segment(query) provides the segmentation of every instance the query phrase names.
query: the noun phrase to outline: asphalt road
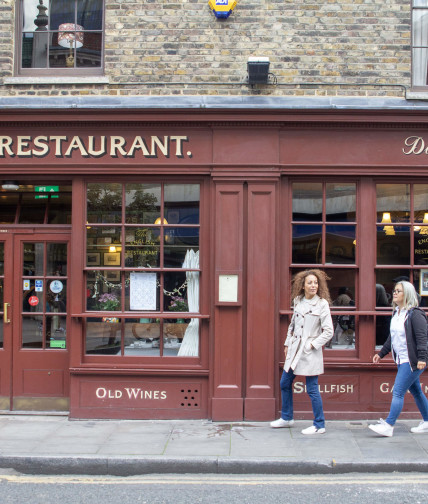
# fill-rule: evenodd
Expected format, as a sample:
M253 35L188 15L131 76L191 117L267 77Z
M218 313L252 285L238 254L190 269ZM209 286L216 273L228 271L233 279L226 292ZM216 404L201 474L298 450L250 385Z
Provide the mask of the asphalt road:
M415 473L395 474L362 474L301 476L257 475L156 475L125 477L75 476L36 476L19 474L12 471L1 471L0 476L0 504L100 504L196 504L200 503L255 504L276 504L280 503L305 504L361 504L365 503L412 504L426 504L428 492L428 474Z

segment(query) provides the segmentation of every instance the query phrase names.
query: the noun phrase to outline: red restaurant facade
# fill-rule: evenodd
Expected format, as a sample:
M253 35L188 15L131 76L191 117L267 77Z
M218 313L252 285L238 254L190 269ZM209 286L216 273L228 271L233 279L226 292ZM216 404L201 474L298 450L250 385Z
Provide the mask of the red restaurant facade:
M291 314L290 283L293 273L308 267L322 268L329 274L335 335L325 352L325 374L319 379L327 419L376 418L388 409L395 368L390 359L375 367L371 363L375 349L386 339L392 287L397 279L408 278L420 294L422 307L428 306L428 126L425 113L391 110L148 110L103 110L3 111L0 120L0 170L4 188L0 192L0 277L1 295L0 410L68 411L71 418L194 419L269 421L277 417L280 406L279 380L283 361L282 347ZM295 417L311 418L311 408L301 380L295 380ZM414 406L409 402L403 415L414 416ZM428 378L422 377L423 389L428 391Z

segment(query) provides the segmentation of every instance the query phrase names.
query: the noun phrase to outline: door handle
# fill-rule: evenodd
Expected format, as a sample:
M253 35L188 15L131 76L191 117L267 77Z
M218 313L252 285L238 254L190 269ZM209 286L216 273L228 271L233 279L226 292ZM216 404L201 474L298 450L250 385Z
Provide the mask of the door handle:
M10 319L8 317L8 307L10 307L10 304L5 302L4 305L4 323L10 323Z

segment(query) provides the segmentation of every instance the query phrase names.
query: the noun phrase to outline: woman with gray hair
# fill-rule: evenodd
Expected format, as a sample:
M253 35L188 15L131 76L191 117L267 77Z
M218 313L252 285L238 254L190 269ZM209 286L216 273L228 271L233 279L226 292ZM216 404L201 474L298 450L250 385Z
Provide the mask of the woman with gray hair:
M427 320L425 314L418 306L418 298L414 287L409 281L401 281L395 285L393 292L393 315L391 321L389 337L378 354L373 356L373 363L377 363L392 350L393 357L397 365L397 373L394 384L389 415L386 420L380 419L379 424L369 425L370 429L382 436L391 437L396 421L402 410L406 392L410 391L424 420L416 427L411 428L411 432L416 433L428 432L428 400L421 389L420 376L427 366Z

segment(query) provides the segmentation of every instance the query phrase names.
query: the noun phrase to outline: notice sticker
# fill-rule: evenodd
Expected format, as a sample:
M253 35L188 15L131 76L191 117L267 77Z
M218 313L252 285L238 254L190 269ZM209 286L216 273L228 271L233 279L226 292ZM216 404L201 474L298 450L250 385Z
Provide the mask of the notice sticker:
M43 292L43 280L35 280L35 291L38 292Z
M63 288L63 284L62 282L58 280L55 280L51 282L49 287L51 291L52 292L56 294L62 292Z
M38 305L39 302L39 298L36 296L32 296L28 299L28 304L29 302L30 306L34 306Z
M25 279L24 281L23 279L23 290L26 291L30 290L30 281L29 279Z

